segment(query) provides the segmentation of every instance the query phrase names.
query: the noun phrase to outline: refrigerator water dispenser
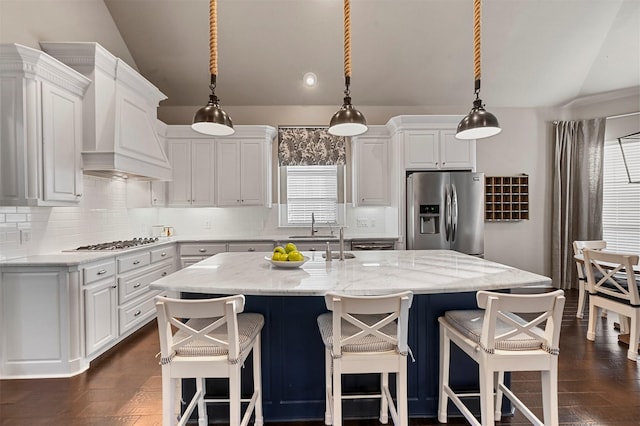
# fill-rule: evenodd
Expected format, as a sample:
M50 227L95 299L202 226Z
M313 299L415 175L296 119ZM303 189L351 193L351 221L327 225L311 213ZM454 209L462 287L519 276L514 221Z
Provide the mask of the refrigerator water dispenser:
M420 215L419 213L420 221L420 234L435 234L439 233L440 225L440 218L439 205L420 205Z

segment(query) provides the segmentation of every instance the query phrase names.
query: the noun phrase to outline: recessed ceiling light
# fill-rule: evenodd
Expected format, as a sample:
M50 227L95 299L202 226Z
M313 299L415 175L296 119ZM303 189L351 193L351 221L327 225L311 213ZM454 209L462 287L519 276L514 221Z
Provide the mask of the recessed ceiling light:
M317 77L315 73L311 72L308 72L304 74L303 79L305 86L310 87L315 87L317 83Z

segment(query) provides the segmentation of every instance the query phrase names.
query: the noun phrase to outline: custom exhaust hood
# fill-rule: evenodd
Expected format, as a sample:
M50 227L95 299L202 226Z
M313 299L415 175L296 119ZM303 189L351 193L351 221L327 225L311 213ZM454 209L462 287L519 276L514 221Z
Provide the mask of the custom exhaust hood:
M170 165L158 133L157 109L159 102L167 98L156 87L123 61L110 53L99 44L92 42L40 42L41 48L50 55L89 78L92 82L85 96L83 104L83 148L82 153L83 173L96 176L151 180L171 180L172 174Z

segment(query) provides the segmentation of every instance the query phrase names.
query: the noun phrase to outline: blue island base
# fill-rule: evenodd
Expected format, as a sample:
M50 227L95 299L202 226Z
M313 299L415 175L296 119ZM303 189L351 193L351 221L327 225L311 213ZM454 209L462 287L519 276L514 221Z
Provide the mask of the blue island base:
M245 312L258 312L265 316L265 324L262 334L262 372L264 421L324 420L325 407L324 350L316 322L317 316L327 311L323 297L293 296L246 296ZM413 418L437 417L438 385L439 334L437 318L450 309L476 309L475 292L414 295L409 321L409 343L415 362L408 356L408 380L409 414ZM478 390L478 366L461 351L454 347L452 353L451 385L456 390ZM343 403L344 418L379 418L379 400L348 400ZM345 395L351 389L374 393L379 392L379 375L355 375L343 378L343 386ZM207 379L207 397L224 397L227 393L227 381L220 379ZM209 422L215 423L228 421L228 404L209 404ZM248 358L243 369L243 397L252 393L251 363ZM183 380L183 401L189 401L195 390L193 380ZM212 295L183 293L182 298L204 298ZM390 382L396 383L392 375ZM505 404L505 409L509 410L510 406Z

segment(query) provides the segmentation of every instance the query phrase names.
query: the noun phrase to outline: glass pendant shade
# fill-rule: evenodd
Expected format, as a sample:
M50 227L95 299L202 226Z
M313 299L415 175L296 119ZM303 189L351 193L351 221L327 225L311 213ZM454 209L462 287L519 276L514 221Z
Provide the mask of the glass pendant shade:
M368 129L364 115L353 106L348 98L345 98L345 101L340 110L333 115L330 121L329 133L336 136L356 136L365 133Z
M196 112L192 125L192 129L203 134L217 136L228 136L234 134L235 130L234 130L231 118L226 112L221 109L218 102L210 97L209 101L206 106L203 107Z
M475 99L472 110L462 119L458 125L455 137L458 139L465 140L480 139L496 135L501 132L498 120L493 114L485 110L480 99Z

